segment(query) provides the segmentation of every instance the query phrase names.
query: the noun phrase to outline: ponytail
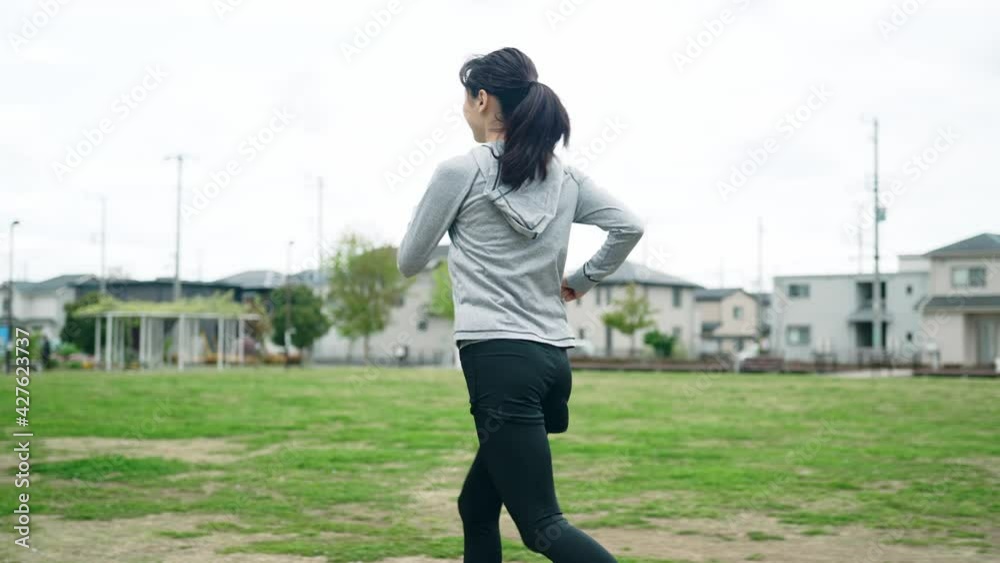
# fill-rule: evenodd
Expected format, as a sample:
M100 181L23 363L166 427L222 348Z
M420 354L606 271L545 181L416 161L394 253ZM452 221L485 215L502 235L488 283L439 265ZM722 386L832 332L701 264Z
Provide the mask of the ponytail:
M545 179L548 165L553 156L556 144L562 139L564 146L569 143L570 129L569 116L556 93L546 85L537 81L537 72L531 59L515 48L506 48L468 60L462 67L459 79L473 97L481 90L496 96L500 103L505 131L504 150L499 156L500 181L514 190L533 178Z

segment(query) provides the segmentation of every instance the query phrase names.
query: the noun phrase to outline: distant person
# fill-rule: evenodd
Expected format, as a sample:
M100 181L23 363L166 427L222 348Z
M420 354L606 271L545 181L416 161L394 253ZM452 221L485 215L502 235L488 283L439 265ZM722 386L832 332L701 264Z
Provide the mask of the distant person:
M571 373L566 350L574 345L563 302L578 299L621 265L643 234L641 220L579 170L562 163L553 153L558 142L569 143L570 119L558 96L539 80L533 61L518 49L507 48L467 60L458 74L465 91L464 115L479 146L438 166L415 212L399 249L398 267L406 277L422 271L446 231L451 239L448 258L455 308L455 333L480 445L461 492L457 507L464 526L465 563L501 563L500 506L506 505L527 547L558 563L605 563L617 561L601 545L564 520L554 489L551 454L547 434L567 431ZM608 232L605 243L593 257L568 277L563 277L571 223L594 224Z

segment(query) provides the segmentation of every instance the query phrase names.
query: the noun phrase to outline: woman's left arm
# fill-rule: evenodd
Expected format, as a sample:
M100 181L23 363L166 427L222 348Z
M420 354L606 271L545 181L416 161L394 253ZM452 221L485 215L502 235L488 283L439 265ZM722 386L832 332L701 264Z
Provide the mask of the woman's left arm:
M443 162L436 168L427 189L413 214L397 253L397 264L400 271L406 277L414 276L426 266L432 253L454 221L475 173L464 165L460 157Z

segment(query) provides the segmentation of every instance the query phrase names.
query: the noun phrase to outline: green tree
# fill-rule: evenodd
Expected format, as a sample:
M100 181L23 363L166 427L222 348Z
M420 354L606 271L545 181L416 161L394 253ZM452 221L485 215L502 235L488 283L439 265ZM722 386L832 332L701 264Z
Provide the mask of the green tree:
M271 300L273 304L270 320L272 331L272 341L277 345L282 347L285 343L286 319L286 310L290 302L291 312L291 344L300 349L307 348L328 331L332 323L323 310L323 300L308 287L303 285L293 285L276 288L271 292Z
M410 283L398 270L396 249L390 246L375 246L372 242L357 234L348 234L341 241L337 251L328 264L330 287L329 302L333 324L341 335L351 339L362 338L365 361L370 359L369 341L371 335L383 331L388 323L392 308L400 303Z
M629 284L625 290L625 297L614 301L615 308L602 316L602 321L607 325L630 337L630 355L634 355L636 350L635 341L635 332L654 325L652 317L656 312L651 306L645 294L639 294L635 284Z
M66 321L60 333L60 341L73 344L88 354L93 354L95 350L95 317L77 317L76 312L82 307L97 304L102 296L97 292L91 292L82 296L75 301L64 304L64 310L66 314Z
M433 283L431 299L428 308L428 313L435 316L453 320L455 315L454 304L451 281L447 263L443 261L438 264L433 273Z

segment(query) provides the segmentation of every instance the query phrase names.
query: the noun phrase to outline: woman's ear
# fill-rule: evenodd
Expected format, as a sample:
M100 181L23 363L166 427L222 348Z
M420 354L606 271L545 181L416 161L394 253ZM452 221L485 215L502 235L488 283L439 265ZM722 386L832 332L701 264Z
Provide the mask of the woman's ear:
M489 100L489 95L484 89L480 89L477 94L477 105L476 103L477 110L481 112L486 110Z

